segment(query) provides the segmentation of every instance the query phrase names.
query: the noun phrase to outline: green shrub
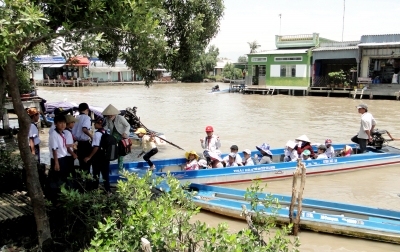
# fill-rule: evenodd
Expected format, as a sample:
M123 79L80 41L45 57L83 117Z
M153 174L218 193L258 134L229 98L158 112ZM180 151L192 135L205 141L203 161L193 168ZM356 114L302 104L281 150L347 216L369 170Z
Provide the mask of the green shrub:
M270 238L266 245L261 245L260 238L247 229L232 234L228 232L228 226L223 223L214 228L198 221L190 223L191 216L200 212L191 199L195 192L188 192L182 189L180 182L168 175L167 182L171 191L159 195L159 197L154 197L154 188L162 179L153 180L149 172L144 178L139 178L134 174L125 173L126 182L119 182L117 192L124 207L116 209L107 217L102 220L95 229L95 235L92 240L89 251L141 251L141 237L150 240L153 251L273 251L289 251L289 247L292 246L293 251L297 251L298 244L297 239L293 242L287 237L288 229L279 230L274 237ZM254 223L261 230L268 231L271 226L270 221ZM251 190L258 188L254 186ZM268 215L263 217L269 219Z
M23 179L23 170L22 161L20 155L12 154L13 150L5 149L6 150L1 149L0 152L0 193L9 192L15 190L24 190L25 186Z

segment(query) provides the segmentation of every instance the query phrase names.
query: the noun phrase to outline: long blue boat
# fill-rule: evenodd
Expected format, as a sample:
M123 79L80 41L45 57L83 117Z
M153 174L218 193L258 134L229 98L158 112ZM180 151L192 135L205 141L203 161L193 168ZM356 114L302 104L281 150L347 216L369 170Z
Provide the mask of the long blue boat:
M273 163L250 166L243 166L224 168L193 170L190 171L182 170L186 163L186 158L179 158L159 160L153 161L157 169L155 174L161 176L166 176L166 172L170 171L171 175L183 182L187 182L205 184L222 184L229 183L248 182L257 179L265 180L286 178L292 176L297 166L297 162L283 162L284 152L283 148L271 150L273 157ZM356 154L346 157L338 157L326 159L319 159L303 161L307 168L307 175L316 175L328 173L351 171L355 170L373 168L400 163L400 149L389 146L383 146L380 150L373 147L368 147L368 151L362 154ZM148 165L145 161L125 163L123 167L129 171L134 172L140 169L148 169ZM112 164L110 167L112 173L110 181L115 182L119 177L117 164ZM337 144L332 146L337 150L342 150L345 144ZM252 155L257 154L261 154L257 151L253 151ZM353 144L348 144L354 149L357 147ZM223 157L228 154L222 154Z
M302 210L300 220L300 228L320 232L343 235L400 244L400 212L378 208L327 201L304 198L302 202ZM250 203L244 199L246 191L242 190L198 184L193 183L189 186L191 190L197 191L197 195L193 199L195 203L203 209L219 214L240 219L245 218L241 215L243 204L249 211L251 208ZM274 209L277 222L282 223L289 223L289 208L291 200L291 196L278 195L274 194L273 197L278 199L281 207L280 209L266 208L259 203L258 210L264 210L266 214L271 214ZM266 198L268 194L261 193L258 195L260 199ZM297 205L293 214L297 217Z

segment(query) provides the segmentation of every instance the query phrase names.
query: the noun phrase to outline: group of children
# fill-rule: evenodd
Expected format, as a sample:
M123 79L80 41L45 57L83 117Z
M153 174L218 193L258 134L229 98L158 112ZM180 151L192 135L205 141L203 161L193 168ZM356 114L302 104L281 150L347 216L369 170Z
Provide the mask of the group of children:
M67 186L83 190L83 187L74 181L82 182L84 180L77 172L78 168L83 173L89 174L92 167L92 180L86 180L86 190L90 190L97 189L99 185L99 177L101 172L105 189L107 193L111 194L109 178L109 169L110 161L106 158L105 151L101 143L103 134L108 134L104 127L108 115L107 108L102 113L104 117L98 115L94 121L88 116L89 106L85 103L81 103L78 108L79 114L76 118L69 114L64 113L63 108L55 109L54 125L49 129L49 135L50 169L48 179L46 196L51 200L56 199L62 184L66 184ZM29 145L32 153L40 165L40 151L39 146L40 142L37 124L39 120L39 111L35 108L31 108L26 111L31 119L31 124L28 139ZM138 128L135 133L138 137L143 139L143 151L138 157L145 153L144 158L153 170L156 167L150 162L150 157L157 153L157 149L154 142L154 135L146 135L146 130L142 128ZM92 135L91 129L92 123L94 124L95 131ZM74 179L67 179L70 175Z
M204 150L202 160L195 151L186 152L185 156L187 160L185 170L195 170L207 168L216 168L240 166L247 166L259 164L267 164L272 163L273 157L269 144L265 143L255 147L261 153L260 157L256 153L252 159L251 152L248 148L242 151L244 159L238 154L238 145L232 145L230 149L231 153L222 159L220 150L221 144L219 137L213 134L214 131L212 126L207 126L205 130L207 137L200 139L201 146ZM284 152L284 162L297 161L299 157L304 160L334 158L336 155L331 139L326 139L324 144L318 145L316 154L314 151L310 141L306 135L302 135L294 140L289 140L286 144ZM341 156L350 156L352 152L351 146L347 145L337 154Z
M332 145L332 140L328 138L325 140L325 144L322 144L317 147L317 153L315 153L311 145L310 141L306 135L303 135L295 139L295 141L290 140L286 143L285 150L284 161L286 162L297 161L299 157L303 160L318 159L323 159L332 158L336 156L334 148ZM352 152L352 146L346 145L339 153L340 156L350 156Z

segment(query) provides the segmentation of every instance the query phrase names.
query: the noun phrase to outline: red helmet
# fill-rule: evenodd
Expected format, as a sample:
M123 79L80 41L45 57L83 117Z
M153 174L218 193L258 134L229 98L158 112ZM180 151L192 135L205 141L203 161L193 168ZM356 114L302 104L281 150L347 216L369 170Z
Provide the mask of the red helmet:
M325 144L332 144L332 140L328 138L328 139L325 140Z
M213 127L211 126L207 126L205 130L207 132L213 132Z

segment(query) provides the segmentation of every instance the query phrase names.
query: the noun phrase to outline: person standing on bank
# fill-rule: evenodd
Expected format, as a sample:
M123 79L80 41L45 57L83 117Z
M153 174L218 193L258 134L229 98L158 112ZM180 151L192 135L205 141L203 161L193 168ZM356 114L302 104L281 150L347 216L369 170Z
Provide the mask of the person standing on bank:
M371 133L374 129L376 124L376 120L374 118L371 113L368 112L368 106L365 104L361 104L357 106L358 111L361 115L361 122L360 129L357 135L352 138L351 139L352 142L359 144L360 152L361 153L365 152L367 147L368 142L372 142L372 137Z
M200 139L202 149L208 150L212 152L215 152L220 149L221 145L221 143L219 137L213 134L213 127L211 126L207 126L205 130L205 131L207 135L204 139Z
M89 156L85 157L84 161L87 162L90 160L92 160L93 175L94 181L92 184L92 189L98 189L100 173L102 174L103 181L105 190L109 194L111 193L109 177L109 169L110 161L106 157L105 152L100 147L101 138L106 132L103 127L104 118L100 117L96 117L98 119L91 121L95 123L94 126L97 131L94 133L92 145L93 149Z
M81 170L86 173L90 173L91 161L87 162L84 162L84 158L90 155L92 151L92 147L90 141L94 138L90 132L91 128L91 119L88 115L89 111L89 107L87 103L80 103L78 109L80 114L76 117L77 121L72 129L72 134L78 142L77 153L78 158L80 167Z
M130 125L124 117L120 115L120 111L112 105L110 103L105 110L102 113L105 118L106 123L104 127L105 131L110 130L110 133L116 140L118 144L122 139L125 139L129 137L130 129ZM123 170L123 160L124 156L119 156L118 161L119 170Z
M39 111L35 108L28 108L27 112L31 119L31 123L28 138L29 136L29 143L30 149L32 154L36 156L38 164L40 164L40 150L39 145L41 141L40 142L39 135L39 131L37 125L37 124L39 120Z
M153 133L149 134L151 135L146 135L147 131L143 128L139 128L133 133L137 134L138 137L142 139L141 143L143 151L136 157L140 158L144 153L143 159L148 163L150 167L149 169L151 170L155 170L155 166L150 159L153 156L158 153L158 150L155 143L155 134Z

